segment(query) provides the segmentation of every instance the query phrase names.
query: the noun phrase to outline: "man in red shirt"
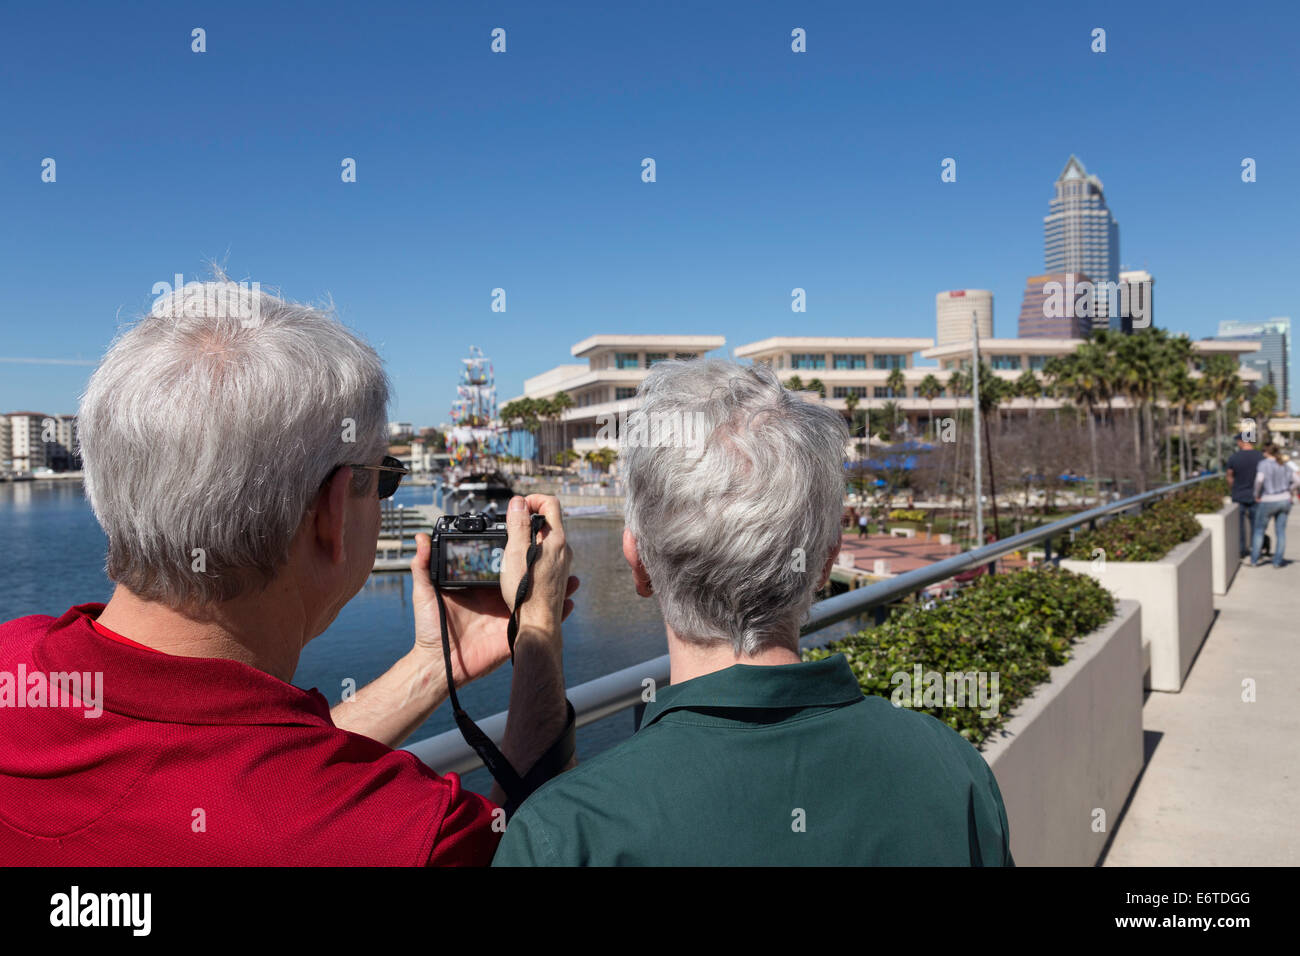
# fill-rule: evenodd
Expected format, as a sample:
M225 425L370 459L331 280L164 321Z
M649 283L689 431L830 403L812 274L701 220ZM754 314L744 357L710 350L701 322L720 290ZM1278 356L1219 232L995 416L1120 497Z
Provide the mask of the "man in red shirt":
M429 578L430 540L421 534L412 566L415 639L412 649L382 676L331 710L323 695L290 685L301 652L363 585L372 569L380 522L379 498L393 494L404 468L384 455L388 383L377 354L329 314L219 280L176 291L115 343L91 379L78 415L87 493L109 540L107 570L117 587L107 605L77 605L60 617L30 616L0 625L0 865L487 865L504 829L504 812L462 786L455 774L440 776L397 747L447 696L437 601ZM544 754L566 726L560 625L575 587L557 499L536 495L511 500L500 589L446 595L454 679L460 686L495 669L509 657L505 626L524 567L532 512L546 517L529 596L520 609L508 723L501 750L522 775Z

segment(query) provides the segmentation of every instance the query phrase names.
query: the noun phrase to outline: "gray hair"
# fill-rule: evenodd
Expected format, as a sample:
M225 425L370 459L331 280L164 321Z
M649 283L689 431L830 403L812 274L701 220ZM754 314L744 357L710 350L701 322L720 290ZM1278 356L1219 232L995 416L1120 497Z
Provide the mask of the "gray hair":
M79 425L87 496L108 540L107 575L136 594L174 607L210 605L265 586L287 560L290 544L311 500L338 464L379 463L390 385L376 351L336 320L331 309L295 304L229 280L218 271L217 281L189 284L158 299L151 312L117 338L90 379L80 404ZM351 493L368 493L374 473L357 469Z
M652 582L666 622L681 639L703 645L729 643L736 654L754 655L769 647L789 647L812 602L823 567L839 541L844 486L843 457L847 429L841 416L829 407L805 401L782 386L772 369L712 359L658 362L639 388L640 405L620 437L620 464L626 478L626 524L636 538L639 556ZM680 427L663 427L663 423L681 421Z

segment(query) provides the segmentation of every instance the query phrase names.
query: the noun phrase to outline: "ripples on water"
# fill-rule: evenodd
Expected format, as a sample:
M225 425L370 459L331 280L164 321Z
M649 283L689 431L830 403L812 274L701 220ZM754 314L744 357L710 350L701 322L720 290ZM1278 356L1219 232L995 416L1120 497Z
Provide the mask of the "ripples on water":
M35 481L22 483L0 483L0 622L28 614L62 615L73 604L107 601L113 589L103 570L106 541L78 482ZM574 552L573 571L583 582L564 628L566 684L572 686L664 654L667 648L657 601L638 597L622 552L620 519L572 518L565 531ZM298 687L318 689L332 704L339 701L346 678L360 688L380 675L411 648L413 638L410 574L375 574L341 612L333 624L305 648L293 681ZM463 706L477 721L507 708L511 670L508 663L494 673L458 691ZM626 711L578 730L578 758L589 757L632 735L633 712ZM444 705L415 732L411 741L455 728L450 709ZM407 504L432 504L431 487L402 487L394 501ZM485 770L466 775L466 785L485 794L492 783ZM845 634L860 625L849 621L835 629Z

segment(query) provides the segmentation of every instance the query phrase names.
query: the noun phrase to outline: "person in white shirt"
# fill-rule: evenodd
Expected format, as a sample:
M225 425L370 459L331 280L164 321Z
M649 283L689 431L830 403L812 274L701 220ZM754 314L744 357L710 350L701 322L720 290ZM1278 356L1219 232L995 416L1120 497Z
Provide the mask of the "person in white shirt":
M1263 539L1270 517L1275 522L1276 546L1273 553L1273 565L1280 568L1284 562L1286 521L1290 510L1292 493L1300 484L1300 473L1288 468L1281 461L1280 452L1276 444L1270 442L1263 447L1264 457L1258 464L1254 481L1254 494L1257 509L1251 544L1251 567L1258 566Z

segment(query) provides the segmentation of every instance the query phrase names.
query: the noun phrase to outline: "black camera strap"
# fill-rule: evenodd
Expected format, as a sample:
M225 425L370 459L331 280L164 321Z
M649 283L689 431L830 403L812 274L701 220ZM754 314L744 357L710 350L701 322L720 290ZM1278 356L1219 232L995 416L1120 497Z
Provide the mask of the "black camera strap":
M455 688L445 601L435 576L433 583L439 607L441 634L448 691L456 723L464 739L475 751L506 794L506 813L509 818L524 800L543 784L563 771L573 757L576 739L576 715L571 702L566 699L566 726L560 736L522 778L488 735L480 729L461 706ZM525 569L516 592L516 597L507 627L507 637L512 663L518 628L518 619L522 604L530 593L533 567L543 548L536 536L545 523L545 517L534 514L531 518Z

